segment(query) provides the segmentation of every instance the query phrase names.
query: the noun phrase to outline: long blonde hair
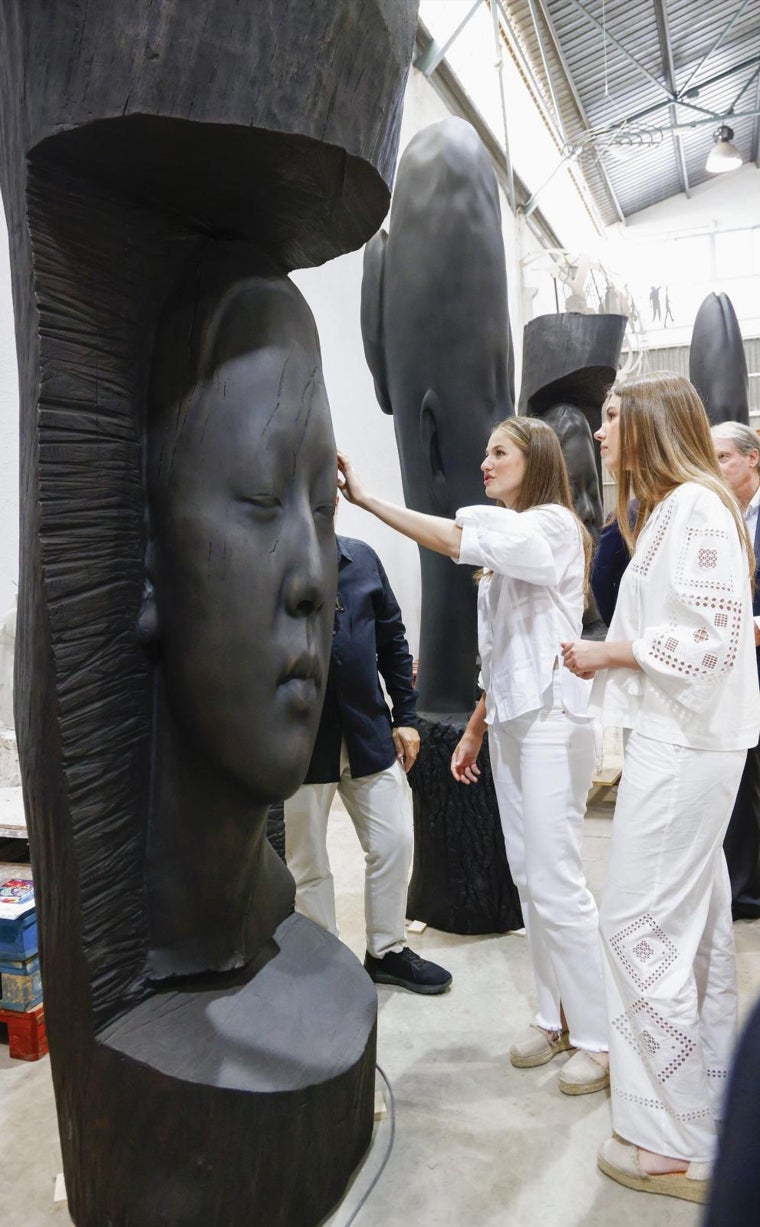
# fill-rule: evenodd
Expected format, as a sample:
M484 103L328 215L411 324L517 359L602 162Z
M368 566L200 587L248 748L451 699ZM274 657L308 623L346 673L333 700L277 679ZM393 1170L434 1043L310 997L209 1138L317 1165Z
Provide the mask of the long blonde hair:
M607 399L615 394L620 400L619 455L617 473L617 519L620 530L631 552L652 511L670 493L685 482L693 482L712 490L731 513L740 539L746 549L750 576L754 581L754 554L738 504L721 475L704 406L695 388L684 376L662 370L619 382L610 389ZM628 509L631 498L637 499L639 504L636 520L631 526Z
M558 504L567 508L576 519L584 550L585 570L584 586L587 586L593 546L591 536L575 512L567 469L558 438L554 430L540 419L526 416L507 418L492 428L491 435L500 432L506 435L525 457L526 465L524 476L513 507L517 511L524 511L540 505Z

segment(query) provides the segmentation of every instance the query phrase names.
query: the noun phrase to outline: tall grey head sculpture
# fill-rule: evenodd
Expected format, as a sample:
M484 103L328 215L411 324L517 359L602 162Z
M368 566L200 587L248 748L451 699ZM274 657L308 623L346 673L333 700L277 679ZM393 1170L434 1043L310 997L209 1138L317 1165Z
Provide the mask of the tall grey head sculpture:
M596 543L603 521L602 478L600 455L594 444L593 435L601 423L601 408L608 389L615 380L627 317L617 314L565 313L538 316L526 325L523 334L523 364L519 406L521 413L542 417L557 432L566 463L576 512ZM603 638L606 631L591 593L584 614L584 635Z
M290 913L294 883L264 839L268 802L296 790L306 771L319 716L335 596L335 451L314 320L287 273L362 246L386 216L416 22L414 0L145 0L50 4L47 0L6 0L0 7L0 180L9 229L19 372L21 444L21 551L15 715L34 870L47 1025L69 1209L78 1227L309 1225L324 1220L369 1144L373 1125L376 993L358 961L327 932Z
M406 505L421 511L451 517L460 506L486 502L480 465L493 424L514 413L513 358L508 311L505 257L497 183L487 152L472 126L453 116L426 128L413 137L401 158L394 187L389 230L378 233L365 247L361 318L365 353L382 411L393 415ZM469 568L453 568L447 560L420 547L422 593L418 684L420 713L439 718L471 710L475 699L477 673L476 594Z
M745 351L737 317L730 299L725 293L709 293L700 306L693 327L689 359L689 377L703 401L711 424L733 421L749 424L749 385Z

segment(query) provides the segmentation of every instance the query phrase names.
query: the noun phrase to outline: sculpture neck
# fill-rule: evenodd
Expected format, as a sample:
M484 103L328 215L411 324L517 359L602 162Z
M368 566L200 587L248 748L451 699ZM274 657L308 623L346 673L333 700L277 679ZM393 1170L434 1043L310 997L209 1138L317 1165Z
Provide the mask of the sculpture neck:
M232 971L259 962L277 927L292 909L295 889L292 877L265 837L268 806L253 802L249 793L191 742L166 703L159 669L154 735L153 787L149 813L146 872L149 922L148 978L154 981Z

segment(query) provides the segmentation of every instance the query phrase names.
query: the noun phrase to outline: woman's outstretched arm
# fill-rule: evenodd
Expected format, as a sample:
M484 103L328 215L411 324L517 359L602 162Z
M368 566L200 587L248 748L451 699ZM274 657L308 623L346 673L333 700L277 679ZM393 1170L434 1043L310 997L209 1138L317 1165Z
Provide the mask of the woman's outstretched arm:
M342 453L338 452L339 487L344 495L350 502L367 510L389 526L427 548L455 559L459 558L462 529L452 520L421 513L377 497L366 490L348 458Z

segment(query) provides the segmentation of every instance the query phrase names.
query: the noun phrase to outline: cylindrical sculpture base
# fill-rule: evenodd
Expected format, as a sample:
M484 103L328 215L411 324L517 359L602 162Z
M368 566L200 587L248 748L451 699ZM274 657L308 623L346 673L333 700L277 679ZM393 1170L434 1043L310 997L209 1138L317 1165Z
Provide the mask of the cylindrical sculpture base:
M76 1088L78 1145L64 1148L70 1160L65 1172L70 1211L77 1227L252 1227L314 1227L336 1205L370 1143L373 1125L377 991L355 957L335 937L295 914L278 926L274 956L246 984L168 990L149 998L99 1035L86 1084Z
M446 932L469 934L503 932L523 926L518 894L509 869L491 773L486 740L478 762L481 772L477 785L464 786L456 782L450 772L450 759L464 728L464 720L420 721L421 751L409 778L414 796L415 843L413 869L408 896L407 915Z

